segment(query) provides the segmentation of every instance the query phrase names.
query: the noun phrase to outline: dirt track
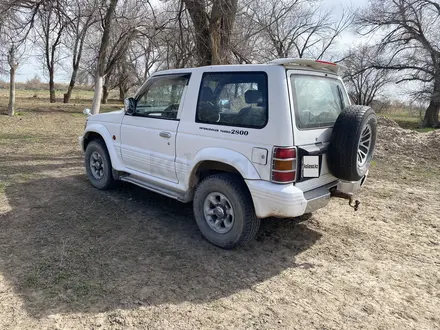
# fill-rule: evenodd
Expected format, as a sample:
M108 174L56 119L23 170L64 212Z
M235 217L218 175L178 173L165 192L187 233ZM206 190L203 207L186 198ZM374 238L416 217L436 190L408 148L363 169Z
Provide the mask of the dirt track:
M440 329L440 215L439 205L440 179L438 134L429 137L392 128L381 129L377 159L371 169L371 175L361 196L361 209L355 213L343 201L335 200L325 209L318 211L309 220L268 220L258 239L247 247L236 251L226 251L213 247L202 238L193 220L191 207L129 185L110 192L95 191L86 181L76 137L80 134L85 119L71 113L44 113L26 113L16 118L0 117L0 329L45 329L49 328L106 329L148 328L157 329L428 329Z

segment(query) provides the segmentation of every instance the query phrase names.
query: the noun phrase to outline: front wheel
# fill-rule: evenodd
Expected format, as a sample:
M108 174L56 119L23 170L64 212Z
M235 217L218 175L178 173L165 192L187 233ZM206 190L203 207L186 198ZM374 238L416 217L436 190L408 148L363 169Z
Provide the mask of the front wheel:
M247 243L254 238L260 225L260 220L256 217L251 196L242 179L235 175L227 173L222 173L209 176L200 183L197 188L195 193L193 205L195 217L198 226L205 238L213 244L223 248L230 249Z
M116 181L113 177L112 172L112 166L110 158L106 147L104 142L99 140L92 140L87 146L85 153L85 166L88 178L92 185L100 190L104 190L112 188L116 185Z

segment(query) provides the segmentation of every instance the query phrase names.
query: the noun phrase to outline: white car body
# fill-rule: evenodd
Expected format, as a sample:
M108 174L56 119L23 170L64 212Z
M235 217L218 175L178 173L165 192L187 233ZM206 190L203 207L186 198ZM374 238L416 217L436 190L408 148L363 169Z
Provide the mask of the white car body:
M139 117L128 114L123 110L89 116L84 133L80 138L80 143L83 150L90 139L99 135L104 141L110 156L115 177L187 203L192 200L195 187L199 180L197 173L201 166L205 169L212 165L215 170L235 171L243 178L251 194L257 218L277 217L286 218L296 217L325 206L330 198L329 188L339 186L340 190L351 193L357 192L362 182L341 182L329 172L325 155L319 166L319 177L291 183L279 184L272 181L273 154L275 146L292 147L300 147L312 153L318 152L328 144L333 127L309 129L301 129L297 126L290 79L285 78L294 75L324 77L338 81L343 85L341 77L337 74L339 66L308 60L279 60L269 64L216 66L162 71L153 75L139 91L136 98L144 93L151 78L190 74L189 82L183 90L176 118L172 120L149 117ZM240 73L259 72L267 75L268 91L268 123L262 128L246 128L196 122L196 111L203 74L208 73ZM301 171L301 164L297 164L296 175Z

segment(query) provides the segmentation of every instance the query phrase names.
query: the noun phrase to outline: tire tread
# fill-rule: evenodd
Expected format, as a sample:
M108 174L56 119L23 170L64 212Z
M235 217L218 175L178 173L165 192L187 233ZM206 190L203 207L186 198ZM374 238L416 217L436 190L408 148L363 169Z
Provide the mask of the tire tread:
M252 198L242 178L241 178L235 174L227 173L217 173L219 174L214 174L204 179L197 188L194 198L194 205L198 205L199 199L201 196L197 194L197 190L206 185L208 186L215 182L221 181L235 191L237 198L243 209L244 217L244 229L238 240L221 246L223 249L230 249L247 244L255 237L260 226L260 219L256 217L254 208Z
M357 169L357 161L358 137L361 133L360 131L363 127L362 122L371 115L375 115L374 111L369 107L366 106L352 105L343 110L338 117L334 125L328 153L330 172L340 179L350 181L356 181L360 179ZM375 136L373 137L371 147L374 151ZM375 135L376 127L373 128Z

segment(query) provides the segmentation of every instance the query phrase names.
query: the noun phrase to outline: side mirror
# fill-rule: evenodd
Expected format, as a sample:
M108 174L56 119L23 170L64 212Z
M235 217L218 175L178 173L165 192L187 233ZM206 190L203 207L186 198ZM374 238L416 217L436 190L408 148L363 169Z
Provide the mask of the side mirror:
M131 98L126 98L124 101L124 110L126 114L133 114L135 110L136 106L136 100L134 98L130 97Z
M228 99L220 99L218 102L218 106L220 110L220 112L227 111L231 110L230 109L230 100Z
M83 111L83 114L89 116L93 115L91 114L91 110L89 108L85 108Z

